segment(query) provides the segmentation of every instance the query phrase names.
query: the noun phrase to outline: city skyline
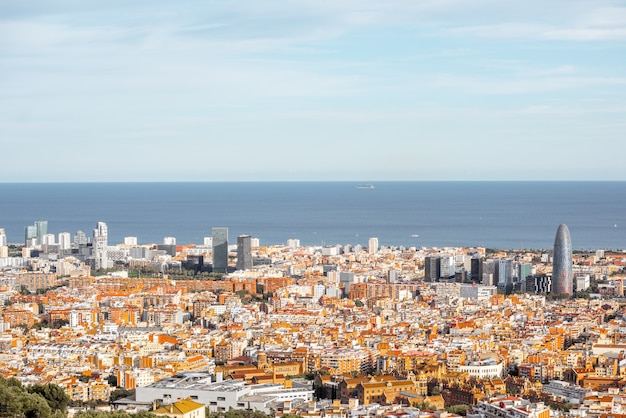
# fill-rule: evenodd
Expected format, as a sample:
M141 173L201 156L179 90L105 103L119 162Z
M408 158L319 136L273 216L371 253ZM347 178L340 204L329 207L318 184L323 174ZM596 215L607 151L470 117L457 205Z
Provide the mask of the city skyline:
M0 144L6 157L0 169L2 182L187 181L252 181L534 180L626 180L620 157L626 150L623 139L626 89L624 42L626 38L626 7L619 1L533 1L515 5L489 1L468 3L457 0L446 2L313 2L302 0L294 2L252 1L244 4L188 1L174 5L168 2L58 2L36 6L22 2L0 2L0 50L4 64L0 70Z

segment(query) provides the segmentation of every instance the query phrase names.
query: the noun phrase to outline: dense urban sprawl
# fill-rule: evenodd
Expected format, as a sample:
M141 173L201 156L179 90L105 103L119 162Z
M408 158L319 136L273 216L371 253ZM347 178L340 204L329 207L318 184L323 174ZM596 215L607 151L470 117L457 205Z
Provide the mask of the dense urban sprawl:
M241 235L231 246L227 228L216 228L203 244L178 245L174 237L166 237L161 244L139 245L135 237L127 237L123 244L109 245L106 224L99 222L92 234L48 234L45 220L26 228L24 244L9 244L0 228L0 372L5 379L16 378L25 388L54 383L65 391L73 408L94 407L195 418L235 410L253 410L268 414L339 418L350 416L445 417L460 414L473 418L624 417L621 403L626 403L626 322L624 318L623 283L626 254L619 252L582 252L571 254L571 288L556 292L552 250L499 251L482 248L411 248L379 246L377 238L370 238L367 246L303 246L294 238L285 245L260 246L259 239Z

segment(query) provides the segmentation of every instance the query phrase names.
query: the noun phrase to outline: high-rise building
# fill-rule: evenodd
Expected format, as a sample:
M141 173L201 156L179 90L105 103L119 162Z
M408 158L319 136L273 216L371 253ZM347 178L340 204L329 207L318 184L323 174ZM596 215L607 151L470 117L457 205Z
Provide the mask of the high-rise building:
M40 245L44 243L44 235L48 234L47 233L47 230L48 222L44 220L40 220L35 222L35 226L37 231L37 243Z
M248 235L240 235L237 240L237 264L236 268L239 270L244 270L251 269L253 265L251 247L252 249L252 237Z
M107 249L108 245L108 229L106 223L102 222L98 222L95 229L93 231L93 253L95 260L95 268L96 270L109 268L108 267Z
M370 237L368 243L368 249L370 254L376 254L378 251L379 247L378 238L374 237Z
M517 278L518 276L518 281L523 282L525 281L527 277L532 275L533 274L532 269L532 264L530 263L520 263L518 266L518 271Z
M471 264L470 268L471 278L472 282L476 283L480 283L482 282L483 272L483 259L480 257L473 257L471 260Z
M61 250L69 250L71 247L71 234L68 232L62 232L58 234L58 238L59 248Z
M30 247L37 245L37 226L35 225L29 225L25 227L25 246Z
M79 229L74 236L74 243L78 246L82 246L87 245L88 241L88 239L86 233L80 230Z
M481 284L488 286L493 286L497 285L497 281L495 281L495 268L496 260L492 259L487 259L483 261L482 270L482 279Z
M498 289L503 291L507 289L507 285L508 286L512 284L513 275L512 272L513 268L513 264L511 259L498 259L494 261L494 278L495 284L498 288Z
M568 227L564 224L560 224L557 230L554 243L553 258L552 292L556 294L565 294L572 295L573 291L573 271L572 248L570 233Z
M212 230L212 238L213 270L214 272L223 273L227 273L228 265L228 228L224 227L214 227Z
M440 276L441 266L441 258L437 256L426 256L424 262L424 280L434 282L438 280Z
M7 258L8 256L8 251L6 234L4 229L0 227L0 258Z
M439 265L440 263L439 274L439 278L444 280L455 276L455 259L453 255L445 254L440 257Z
M41 245L54 245L55 243L56 238L54 234L45 234L42 236Z

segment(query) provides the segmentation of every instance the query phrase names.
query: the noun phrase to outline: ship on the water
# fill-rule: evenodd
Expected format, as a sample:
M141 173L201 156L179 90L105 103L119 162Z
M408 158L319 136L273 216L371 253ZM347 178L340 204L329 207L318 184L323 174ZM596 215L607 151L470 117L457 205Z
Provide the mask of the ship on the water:
M358 189L374 189L374 186L371 184L359 184L355 187Z

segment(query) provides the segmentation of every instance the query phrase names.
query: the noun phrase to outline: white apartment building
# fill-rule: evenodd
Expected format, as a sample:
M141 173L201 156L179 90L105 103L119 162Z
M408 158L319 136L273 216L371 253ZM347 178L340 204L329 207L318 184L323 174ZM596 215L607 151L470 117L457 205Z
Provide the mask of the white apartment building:
M487 359L483 360L477 361L472 361L466 364L459 367L459 371L462 373L468 373L469 376L476 377L481 379L486 378L492 378L496 377L501 378L503 375L504 366L503 362L498 362L494 359Z

